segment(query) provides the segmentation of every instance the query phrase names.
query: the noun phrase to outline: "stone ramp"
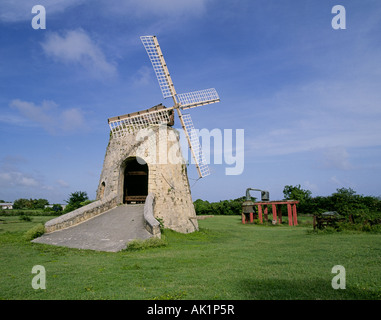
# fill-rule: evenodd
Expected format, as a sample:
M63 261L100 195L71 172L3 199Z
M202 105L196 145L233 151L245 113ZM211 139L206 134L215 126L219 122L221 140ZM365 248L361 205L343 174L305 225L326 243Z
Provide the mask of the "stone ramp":
M89 249L99 251L103 251L116 252L126 248L128 243L132 240L137 239L146 239L153 236L145 229L143 216L144 208L144 204L137 204L135 205L122 205L112 209L86 221L69 228L45 234L38 238L33 240L33 242L81 249Z

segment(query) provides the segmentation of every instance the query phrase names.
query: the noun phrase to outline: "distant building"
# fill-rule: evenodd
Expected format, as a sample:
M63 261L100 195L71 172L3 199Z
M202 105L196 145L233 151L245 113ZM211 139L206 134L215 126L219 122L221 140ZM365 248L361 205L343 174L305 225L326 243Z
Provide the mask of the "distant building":
M0 203L0 209L13 209L13 203Z

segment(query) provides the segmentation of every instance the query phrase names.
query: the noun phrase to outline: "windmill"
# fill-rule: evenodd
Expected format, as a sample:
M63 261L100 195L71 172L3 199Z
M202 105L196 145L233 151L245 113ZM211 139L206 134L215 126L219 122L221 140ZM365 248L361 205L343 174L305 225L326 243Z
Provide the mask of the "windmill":
M122 137L135 131L147 127L152 124L166 124L171 122L171 117L174 109L177 112L196 166L200 178L204 177L210 174L209 168L203 155L198 136L194 127L192 119L189 113L182 113L182 111L197 107L219 102L220 100L218 94L214 88L181 94L177 94L171 78L162 52L156 36L142 36L140 38L146 50L156 75L161 90L164 98L172 97L174 105L170 108L166 108L160 105L150 109L108 119L109 125L114 138Z

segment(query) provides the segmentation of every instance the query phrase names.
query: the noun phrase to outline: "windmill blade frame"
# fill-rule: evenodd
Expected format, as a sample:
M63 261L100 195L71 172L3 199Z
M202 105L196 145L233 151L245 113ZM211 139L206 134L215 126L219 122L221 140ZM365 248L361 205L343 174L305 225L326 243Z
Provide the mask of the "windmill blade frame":
M181 122L183 128L186 135L191 152L194 159L196 167L198 171L200 178L210 175L209 167L204 156L199 142L199 138L193 124L192 118L191 118L190 114L181 114L180 110L177 109Z
M183 110L206 105L219 102L220 100L219 96L217 92L214 88L209 88L211 89L206 89L193 92L178 94L176 97L180 105L180 108Z
M171 124L173 120L173 107L169 108L166 108L160 104L150 109L111 118L108 119L109 126L111 131L114 138L122 137L137 131L148 127L151 125L164 125Z
M164 108L161 104L150 109L108 119L109 127L114 138L121 138L152 125L157 125L166 124L171 126L175 123L173 117L174 111L172 110L176 109L190 149L200 178L204 177L210 174L209 168L201 149L199 138L193 124L190 114L186 114L182 115L181 110L185 110L218 102L220 101L217 91L213 88L186 93L181 94L177 94L162 52L156 36L141 36L140 38L151 62L161 90L164 98L172 97L174 104L172 108Z
M173 97L176 95L176 92L165 61L159 44L156 36L141 36L140 38L146 50L156 75L161 90L164 98Z

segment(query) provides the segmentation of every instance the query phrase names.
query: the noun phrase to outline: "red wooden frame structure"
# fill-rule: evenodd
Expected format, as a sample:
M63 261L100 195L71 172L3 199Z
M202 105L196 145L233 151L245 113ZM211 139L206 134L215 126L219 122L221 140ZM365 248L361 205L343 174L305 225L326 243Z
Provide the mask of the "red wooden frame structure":
M268 220L268 206L270 205L272 206L273 220L276 223L282 223L281 205L287 205L288 217L288 223L290 226L294 225L298 225L297 218L297 212L296 205L300 201L292 200L283 200L279 201L275 201L257 202L253 203L258 207L258 217L261 223L263 223L263 214L267 222ZM244 224L247 222L253 223L254 217L253 211L249 215L249 220L243 212L242 215L242 223ZM261 211L263 206L263 212Z

